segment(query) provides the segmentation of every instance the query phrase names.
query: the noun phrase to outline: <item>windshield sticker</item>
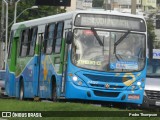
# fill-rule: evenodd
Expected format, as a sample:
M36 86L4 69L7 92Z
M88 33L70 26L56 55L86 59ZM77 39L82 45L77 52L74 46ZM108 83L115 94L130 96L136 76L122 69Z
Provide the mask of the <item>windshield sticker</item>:
M109 37L109 32L104 31L106 32L102 31L97 31L97 33L100 37L101 36Z
M96 65L101 66L101 61L97 61L85 60L78 60L78 62L77 60L78 64L82 64L91 65Z
M119 61L116 63L111 63L110 66L111 69L124 69L137 70L138 68L138 64L135 62L129 62Z

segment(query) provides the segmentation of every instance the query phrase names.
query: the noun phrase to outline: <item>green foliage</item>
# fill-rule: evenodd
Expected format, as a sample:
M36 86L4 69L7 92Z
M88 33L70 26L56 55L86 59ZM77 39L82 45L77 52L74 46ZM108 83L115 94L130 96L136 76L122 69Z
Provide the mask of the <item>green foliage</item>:
M20 22L33 19L38 18L39 18L47 16L56 14L60 13L65 12L65 9L60 9L60 7L50 6L38 6L38 9L32 9L24 11L20 17L16 19L18 20L15 21ZM18 3L17 8L17 16L24 10L27 8L32 8L30 7L34 6L35 0L22 0ZM9 24L11 24L12 23L14 18L14 14L15 4L13 3L14 4L9 4L9 12L8 10L9 16ZM0 14L1 12L2 2L0 2Z
M37 6L40 8L36 9L33 9L25 11L17 20L18 22L23 21L29 20L37 18L45 17L46 16L53 15L59 13L61 13L60 7L50 6ZM18 3L17 11L17 15L21 13L24 9L29 8L32 6L34 6L35 0L24 0Z
M59 8L61 7L49 6L38 6L38 9L29 9L23 12L19 17L20 18L17 18L16 22L20 22L29 20L43 17L56 14L65 12L65 8L63 9ZM20 0L22 1L18 2L17 9L17 16L24 10L28 8L32 8L30 7L34 6L35 2L35 0ZM10 34L10 30L13 23L14 17L15 3L11 3L13 4L7 4L9 5L8 8L9 8L8 13L8 18L9 32ZM1 15L2 7L2 3L0 0L0 13ZM12 0L15 1L17 0Z
M155 29L153 25L153 20L149 19L148 21L147 19L147 28L148 36L148 40L153 42L154 40L155 42L156 36L154 30Z
M119 109L114 108L102 107L94 106L90 104L73 103L65 102L42 102L26 101L21 101L13 99L0 99L0 103L1 107L0 106L0 111L57 111L55 110L60 111L115 111Z
M103 111L107 113L108 111L112 111L114 116L114 111L129 111L132 113L135 113L135 110L132 112L132 110L120 109L117 108L101 107L90 104L75 103L67 102L43 102L25 101L20 101L13 99L0 99L0 103L1 107L0 106L0 111L18 111L19 113L24 111L30 111L32 114L32 110L35 113L39 111L64 111L71 111L71 114L73 111L73 115L76 111L76 113L81 114L82 111L98 111L103 112ZM24 119L29 120L38 120L36 119L43 120L80 120L90 120L88 119L97 120L120 120L118 119L127 120L150 120L154 119L155 120L159 120L159 118L153 117L121 117L121 118L116 116L114 117L101 117L97 115L97 117L83 117L83 114L82 117L56 117L31 118L22 118L18 117L14 118L10 118L8 119L16 120L20 120ZM138 111L137 109L136 111ZM47 112L49 113L51 112ZM143 114L143 111L142 112ZM93 113L94 115L94 112Z

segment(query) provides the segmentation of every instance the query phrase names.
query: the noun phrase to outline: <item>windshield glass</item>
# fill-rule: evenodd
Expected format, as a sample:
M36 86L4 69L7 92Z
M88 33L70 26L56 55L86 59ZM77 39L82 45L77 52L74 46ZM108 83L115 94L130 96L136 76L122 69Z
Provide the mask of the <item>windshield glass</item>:
M159 77L160 79L160 59L151 59L153 60L148 60L147 73L147 77Z
M123 72L139 71L144 67L145 63L145 35L143 34L137 34L130 32L124 37L115 48L115 44L120 38L121 40L123 35L127 33L126 32L122 32L102 31L94 29L94 32L91 28L90 30L84 29L75 29L74 32L74 41L72 47L72 61L76 66L89 69L103 71L113 71L118 72L116 71Z

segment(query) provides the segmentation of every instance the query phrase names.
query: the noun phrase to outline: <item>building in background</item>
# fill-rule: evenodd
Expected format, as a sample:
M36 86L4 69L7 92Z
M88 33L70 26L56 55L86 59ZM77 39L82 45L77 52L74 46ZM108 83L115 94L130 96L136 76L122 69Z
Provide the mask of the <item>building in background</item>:
M67 7L67 11L69 11L67 12L72 11L77 9L81 10L86 9L91 9L92 7L92 0L71 0L71 7Z
M71 6L69 7L67 7L66 11L67 9L67 12L76 10L76 4L77 0L71 0Z
M131 11L131 0L103 0L105 1L101 1L105 4L110 4L110 5L109 9L113 10L117 10L117 11L130 13ZM71 3L71 7L67 7L67 11L72 11L78 9L90 9L92 8L92 4L93 0L72 0ZM142 1L141 0L137 0L137 11L140 11L142 6L142 3L141 5ZM105 5L101 7L102 8L104 8Z
M142 0L142 6L144 11L156 10L157 6L157 0Z
M118 4L119 4L119 8L126 8L131 9L131 0L117 0ZM138 10L139 9L141 8L141 2L142 4L141 0L137 0L136 5Z
M112 3L112 9L125 13L131 13L131 0L113 0ZM136 10L137 14L142 11L141 7L142 9L142 3L141 5L142 1L141 0L137 0L136 5L137 10L136 8Z

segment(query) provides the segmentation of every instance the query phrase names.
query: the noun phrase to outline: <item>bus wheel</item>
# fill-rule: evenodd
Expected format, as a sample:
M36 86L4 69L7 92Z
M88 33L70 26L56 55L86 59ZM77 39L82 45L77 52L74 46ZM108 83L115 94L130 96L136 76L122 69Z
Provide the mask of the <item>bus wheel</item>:
M57 93L56 86L56 82L53 82L52 89L52 99L55 103L57 100Z
M21 80L20 85L19 96L19 100L23 100L24 98L24 85L22 81Z

